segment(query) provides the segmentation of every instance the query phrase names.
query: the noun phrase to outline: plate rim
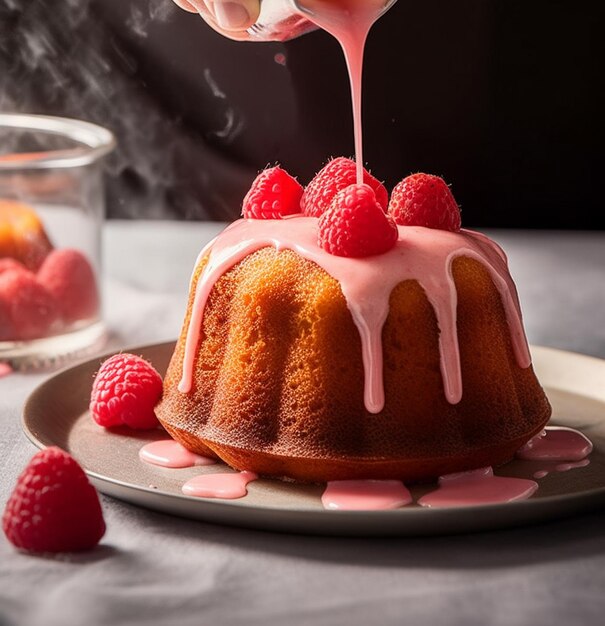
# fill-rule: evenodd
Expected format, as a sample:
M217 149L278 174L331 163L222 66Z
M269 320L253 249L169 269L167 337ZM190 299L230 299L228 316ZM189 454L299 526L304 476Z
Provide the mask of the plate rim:
M294 509L268 505L246 504L243 499L229 500L218 500L210 498L201 498L163 491L104 475L96 471L82 468L101 493L136 506L181 517L225 525L260 529L281 532L294 532L317 535L370 536L401 536L442 535L486 531L542 523L601 508L605 503L605 486L568 494L558 494L514 502L434 509L420 506L377 511L344 511L321 509ZM450 522L463 511L472 510L478 519L512 507L520 513L517 520L473 528L473 524L462 524L462 528L437 532L429 529L423 533L421 528L414 531L404 528L399 532L382 532L355 530L351 532L334 532L334 525L338 526L347 521L358 523L368 520L371 526L384 519L392 520L401 518L419 520L439 518ZM28 414L37 397L55 384L56 379L77 368L97 362L101 362L112 355L124 352L138 353L153 349L170 351L175 345L175 339L151 344L135 345L109 351L91 358L83 359L62 368L36 386L26 399L21 412L21 427L28 440L40 450L57 443L46 443L36 435L28 422ZM532 363L538 358L573 359L590 368L602 368L605 373L605 359L552 347L531 345ZM193 515L176 512L160 505L165 501L194 505L200 509L208 509L208 515ZM253 520L229 521L208 519L221 512L247 512L253 516ZM550 518L531 513L561 507L561 512ZM276 524L257 524L255 520L268 515L276 517ZM143 494L155 501L150 504L142 503L136 494ZM605 403L605 398L582 392L585 397ZM319 518L319 527L301 528L307 520L316 523ZM297 523L287 522L291 516L302 519ZM123 495L123 491L136 495L130 498ZM565 391L565 386L557 388ZM579 393L573 389L569 393Z

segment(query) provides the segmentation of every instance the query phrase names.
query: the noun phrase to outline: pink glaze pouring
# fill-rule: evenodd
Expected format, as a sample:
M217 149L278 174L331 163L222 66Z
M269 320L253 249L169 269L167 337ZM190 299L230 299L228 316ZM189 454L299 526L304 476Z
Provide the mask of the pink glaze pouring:
M548 427L528 442L515 454L520 459L534 461L580 461L584 459L592 452L593 446L589 439L579 431L565 427Z
M477 470L446 475L439 478L439 488L421 497L418 502L422 507L439 508L483 505L505 503L527 499L538 489L537 483L532 480L494 476L491 466Z
M457 295L450 267L454 259L462 255L477 260L485 266L501 296L517 361L521 368L529 367L531 360L525 336L515 287L508 273L506 259L499 247L484 236L465 230L458 233L421 227L399 227L399 239L395 247L384 254L358 259L335 256L324 251L317 243L317 219L298 215L283 220L238 220L232 224L201 252L200 259L208 253L209 259L197 282L192 312L186 338L182 377L178 389L185 394L191 389L194 364L206 302L215 283L222 275L250 254L264 247L274 247L277 251L292 250L321 267L339 283L351 314L360 334L365 377L364 400L367 410L372 413L379 413L384 406L382 342L382 328L388 314L390 294L395 286L406 280L417 280L434 308L439 328L439 345L445 397L454 405L463 397L456 320Z
M142 447L139 452L139 458L143 461L155 465L168 468L181 468L211 465L217 462L213 459L198 455L188 450L180 444L172 439L151 442Z
M298 3L300 11L306 18L335 37L342 47L346 61L349 75L353 114L357 184L363 184L363 152L362 129L362 75L364 48L368 33L375 21L385 12L386 8L392 4L391 0L303 0Z
M243 497L247 494L247 485L258 478L257 474L249 471L243 471L234 473L218 473L201 475L193 478L186 482L182 488L182 492L186 495L197 497L229 499L235 499Z
M411 494L402 482L397 480L345 480L328 482L321 499L324 507L329 510L384 510L400 508L412 502Z

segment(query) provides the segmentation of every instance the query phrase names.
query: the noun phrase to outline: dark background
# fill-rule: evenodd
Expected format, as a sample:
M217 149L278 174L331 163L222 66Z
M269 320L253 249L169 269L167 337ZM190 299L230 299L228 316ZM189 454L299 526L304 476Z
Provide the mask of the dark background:
M285 44L235 43L216 34L197 17L179 10L168 0L0 0L0 110L55 114L83 118L107 126L115 132L121 146L108 164L109 217L231 219L237 216L244 193L260 168L278 161L305 184L330 156L353 155L353 144L348 79L339 46L327 33L315 32ZM373 28L367 45L364 87L364 136L366 165L390 188L411 171L425 171L445 176L462 207L464 226L486 226L604 229L605 223L600 181L603 146L604 9L598 1L494 0L400 0ZM285 64L275 62L278 54L285 56Z

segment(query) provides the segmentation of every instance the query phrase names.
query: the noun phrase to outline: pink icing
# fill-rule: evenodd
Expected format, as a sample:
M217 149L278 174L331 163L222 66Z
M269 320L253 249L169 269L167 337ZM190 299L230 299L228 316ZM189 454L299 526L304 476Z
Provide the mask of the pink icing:
M395 509L406 505L412 502L411 494L401 481L395 480L346 480L342 481L329 481L322 497L324 508L331 510L378 510Z
M547 427L544 431L527 442L516 454L517 458L525 460L574 461L580 461L586 457L592 452L593 446L589 439L581 433L573 429L565 427Z
M139 452L139 457L142 461L159 466L170 468L183 468L197 466L202 466L216 464L215 460L192 453L174 440L169 439L151 442L142 447Z
M205 305L214 284L227 271L248 255L264 247L273 247L278 251L288 249L317 264L338 281L360 335L365 376L364 399L367 410L372 413L379 413L384 405L382 345L382 328L389 311L389 297L394 287L405 280L415 279L420 283L435 311L440 332L439 345L445 396L452 405L461 400L462 386L456 320L457 295L450 268L454 259L462 255L477 260L487 268L500 294L508 322L515 354L519 367L526 368L531 363L515 287L508 272L506 258L499 247L483 235L466 230L457 233L420 227L399 226L399 239L395 247L386 253L361 259L340 257L327 253L317 243L317 218L295 215L283 220L238 220L232 224L202 251L198 261L209 253L209 260L197 282L193 307L186 338L182 377L178 389L185 394L191 388L194 363Z
M491 466L477 470L468 472L446 475L439 478L439 488L421 497L417 502L422 506L436 508L483 505L503 503L527 499L537 490L538 486L534 481L525 479L494 476Z
M234 473L220 473L200 475L191 479L184 484L181 491L186 495L197 497L229 499L235 499L243 497L247 494L247 484L259 478L255 473L248 471Z
M301 13L311 21L331 34L338 40L343 50L347 65L350 82L353 113L356 165L356 176L358 185L363 182L363 156L361 112L362 90L362 72L364 48L368 33L372 25L385 10L386 5L391 4L385 0L343 0L327 2L323 0L306 0L299 3Z

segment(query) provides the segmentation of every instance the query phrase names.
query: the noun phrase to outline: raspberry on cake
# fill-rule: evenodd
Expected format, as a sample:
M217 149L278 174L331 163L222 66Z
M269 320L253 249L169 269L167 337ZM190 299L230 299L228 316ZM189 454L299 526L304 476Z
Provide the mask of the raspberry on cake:
M398 183L392 191L388 212L398 225L409 226L421 226L455 232L460 231L461 225L460 210L453 195L444 180L440 177L423 173L417 173L409 176Z
M244 218L259 219L277 219L300 212L300 202L303 191L302 186L284 170L277 166L262 171L254 181L243 201L242 214Z
M301 209L306 216L319 217L330 208L337 193L352 185L357 183L356 176L356 166L353 160L343 157L339 157L329 161L316 175L306 188L301 200ZM388 194L384 185L364 169L363 174L363 183L369 186L374 190L377 202L386 211L388 203Z
M329 253L347 257L365 257L386 252L395 245L398 237L397 227L391 218L385 214L377 200L373 189L367 185L358 185L354 184L338 192L330 209L321 215L319 222L319 245Z

